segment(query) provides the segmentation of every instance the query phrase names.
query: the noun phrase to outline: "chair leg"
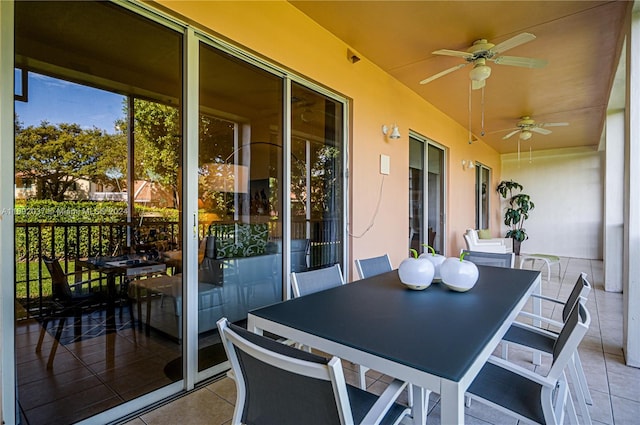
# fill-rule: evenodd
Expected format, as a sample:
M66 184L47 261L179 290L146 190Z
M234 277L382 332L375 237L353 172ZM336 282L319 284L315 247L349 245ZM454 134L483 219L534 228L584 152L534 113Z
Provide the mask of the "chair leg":
M55 357L56 352L58 347L62 332L66 323L66 317L59 318L58 326L50 352L47 364L47 370L53 369L53 364Z
M409 402L412 408L413 419L413 423L418 423L422 424L426 423L427 416L428 402L431 391L420 387L409 384L410 398L411 401Z
M577 350L573 358L578 375L578 379L580 383L580 386L582 390L586 404L591 405L593 404L593 402L587 382L583 367L579 356Z
M501 351L502 349L501 356L502 358L506 360L508 360L508 344L506 341L502 341L501 346Z
M358 370L359 380L359 385L360 389L365 390L366 390L367 386L366 385L366 371L370 368L360 365L357 366Z
M568 367L568 371L570 376L573 383L573 388L575 392L576 401L580 410L582 418L582 423L589 425L591 424L591 419L589 411L587 406L586 399L586 395L582 386L579 376L579 372L576 367L575 360L575 353L574 355L574 359L569 362Z
M82 335L82 312L77 310L74 314L74 337L79 339Z
M46 332L46 328L50 320L49 318L43 320L38 341L36 347L35 352L38 353L41 351L42 345Z
M582 420L584 421L579 423L577 416L576 410L570 393L568 391L565 408L567 409L567 415L570 424L578 425L585 424L591 425L591 420L588 416L588 421Z

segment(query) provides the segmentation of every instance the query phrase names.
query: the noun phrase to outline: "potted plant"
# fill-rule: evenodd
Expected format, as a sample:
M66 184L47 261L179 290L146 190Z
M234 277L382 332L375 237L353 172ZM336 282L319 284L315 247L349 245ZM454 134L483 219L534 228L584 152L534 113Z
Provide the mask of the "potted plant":
M504 224L510 228L505 237L513 239L513 248L516 255L520 255L520 246L522 242L528 238L524 224L525 220L529 219L529 212L535 208L534 203L530 200L530 196L521 192L524 189L522 185L512 180L507 181L501 181L497 187L497 191L503 199L506 199L508 204L504 214Z

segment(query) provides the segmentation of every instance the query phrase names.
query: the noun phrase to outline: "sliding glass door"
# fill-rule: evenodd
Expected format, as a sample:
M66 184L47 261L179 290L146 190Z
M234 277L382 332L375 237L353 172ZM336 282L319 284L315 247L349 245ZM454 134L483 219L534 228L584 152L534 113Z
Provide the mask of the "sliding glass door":
M444 244L445 240L444 234L445 226L445 150L427 139L415 134L410 135L409 164L409 248L421 252L426 250L423 245L431 246L437 253L444 253L446 248Z
M72 423L88 419L105 423L194 386L199 381L224 372L226 358L215 326L221 316L243 326L249 310L284 300L289 296L289 273L343 263L345 256L345 130L346 100L222 42L132 2L47 2L15 2L15 249L15 298L1 308L15 308L17 407L28 423Z
M490 189L491 170L483 164L476 162L476 229L489 229L489 201L490 197L488 192Z
M297 83L291 83L291 127L290 180L291 242L290 271L301 271L326 267L339 263L343 266L344 240L344 138L343 125L344 107L342 103Z
M182 87L183 33L109 2L49 2L15 2L15 65L20 84L15 100L15 250L16 272L15 280L17 401L27 423L73 423L142 396L182 379L182 321L174 315L167 318L160 313L182 292L182 262L176 255L171 264L164 262L165 256L179 251L182 243Z
M200 251L198 261L198 292L199 372L227 359L214 324L219 318L226 317L232 322L244 322L250 309L282 301L282 237L283 115L283 95L284 79L238 59L204 42L200 42L199 55L199 136L198 195Z

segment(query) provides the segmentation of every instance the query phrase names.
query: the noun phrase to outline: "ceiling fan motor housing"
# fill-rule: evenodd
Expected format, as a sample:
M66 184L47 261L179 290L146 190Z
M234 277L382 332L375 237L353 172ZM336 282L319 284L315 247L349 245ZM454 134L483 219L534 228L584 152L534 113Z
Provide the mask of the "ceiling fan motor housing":
M522 116L520 122L519 120L518 126L523 128L535 126L535 120L532 119L528 116Z
M491 49L496 46L485 39L479 39L474 42L472 46L467 49L467 52L474 56L470 60L475 60L479 58L483 58L486 59L490 58L495 55L491 51Z

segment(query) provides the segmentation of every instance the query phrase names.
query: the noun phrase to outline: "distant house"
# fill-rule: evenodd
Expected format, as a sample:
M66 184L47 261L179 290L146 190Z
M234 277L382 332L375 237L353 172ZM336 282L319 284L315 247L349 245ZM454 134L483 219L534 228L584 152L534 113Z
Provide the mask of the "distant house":
M92 182L86 179L79 179L65 192L65 200L74 200L81 201L85 200L96 201L117 201L126 202L128 199L128 193L125 187L122 191L116 191L116 188L111 186ZM171 191L165 189L163 186L153 182L144 180L136 180L134 183L134 202L143 204L147 206L165 207L173 205L173 197ZM31 177L27 177L22 173L16 173L15 178L15 189L14 191L16 200L24 200L41 198L42 189L39 190L37 181Z

